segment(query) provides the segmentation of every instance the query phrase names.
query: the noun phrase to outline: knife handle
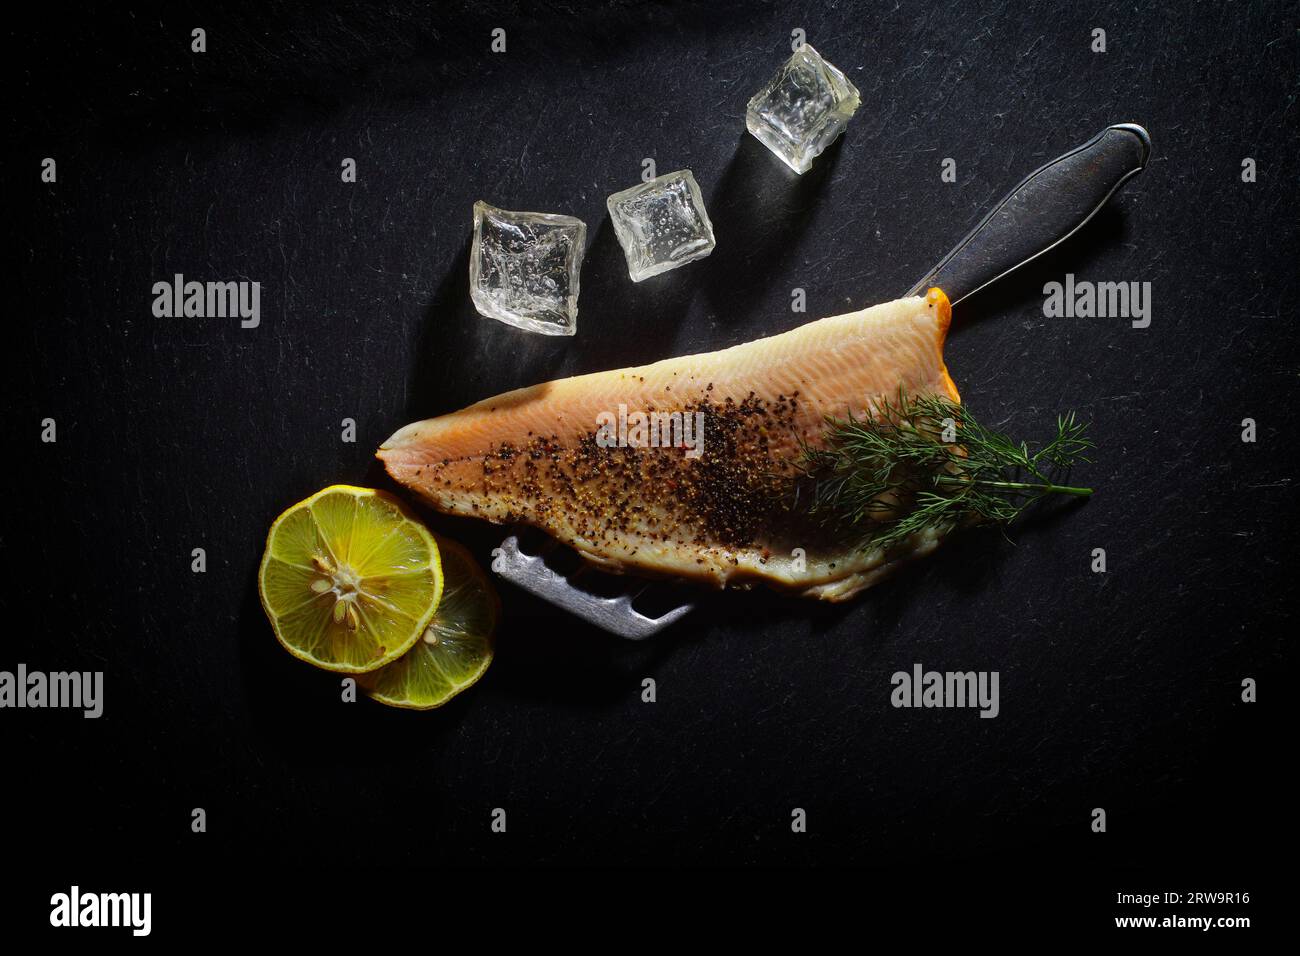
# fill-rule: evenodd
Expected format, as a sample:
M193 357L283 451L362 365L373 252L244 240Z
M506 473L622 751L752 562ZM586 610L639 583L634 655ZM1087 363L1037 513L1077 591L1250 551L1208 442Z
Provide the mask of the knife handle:
M1116 124L1105 129L1087 143L1055 159L1030 174L986 216L966 237L907 293L914 296L935 285L943 290L953 305L1059 244L1083 226L1125 182L1144 168L1152 148L1148 131L1136 124Z

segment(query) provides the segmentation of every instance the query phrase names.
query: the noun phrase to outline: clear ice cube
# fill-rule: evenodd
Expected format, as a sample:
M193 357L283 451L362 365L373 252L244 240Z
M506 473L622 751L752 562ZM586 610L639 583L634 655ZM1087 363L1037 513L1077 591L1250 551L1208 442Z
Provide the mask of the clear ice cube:
M627 260L630 277L637 282L709 255L715 247L714 233L697 183L689 169L670 173L608 196L607 205L615 232Z
M810 168L814 159L841 134L860 105L859 91L841 71L823 59L811 45L804 44L778 71L771 81L749 101L746 116L747 129L796 172L802 174Z
M473 242L470 257L470 289L473 303L480 314L526 330L549 335L573 335L576 331L580 271L585 249L586 225L577 218L553 214L501 210L479 200L474 206Z

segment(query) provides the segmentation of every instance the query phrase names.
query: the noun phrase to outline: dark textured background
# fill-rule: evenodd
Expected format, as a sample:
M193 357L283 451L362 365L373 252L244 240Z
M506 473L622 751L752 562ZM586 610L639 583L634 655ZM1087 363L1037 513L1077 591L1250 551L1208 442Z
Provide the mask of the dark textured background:
M1 713L13 851L62 852L79 861L379 860L386 862L922 863L978 873L990 866L1186 865L1244 874L1277 849L1283 651L1294 629L1297 8L1260 2L1137 10L1135 4L974 4L936 0L900 4L515 7L246 4L217 13L176 5L76 13L41 3L36 23L8 26L6 207L17 242L4 388L11 496L4 526L6 635L0 666L106 671L105 717L19 710ZM383 483L371 453L397 427L518 385L726 346L899 295L1026 172L1120 120L1146 124L1156 145L1148 169L1066 248L960 307L946 356L965 400L987 420L1034 439L1068 408L1093 421L1097 461L1077 476L1099 490L1086 505L1055 510L1012 534L971 534L846 607L815 606L758 594L717 597L684 625L641 647L619 642L506 587L498 659L480 685L437 713L340 704L338 679L294 661L278 647L259 608L254 577L267 526L282 508L331 482ZM471 205L479 197L504 207L571 213L590 225L577 337L534 337L475 316L466 287ZM744 103L787 55L794 26L860 87L864 104L843 138L800 180L744 132ZM712 257L640 285L630 283L604 208L606 194L636 182L645 156L698 177L719 239ZM913 665L1001 672L1001 716L891 709L889 676ZM153 318L151 285L173 276L261 281L263 324ZM1152 282L1154 321L1143 331L1123 319L1044 319L1041 286L1069 270L1083 280ZM496 530L436 520L485 559ZM1261 680L1261 704L1239 702L1244 676ZM38 182L43 156L58 158L58 185ZM508 808L509 834L489 833L489 811ZM191 27L208 29L208 53L189 53ZM1089 573L1091 548L1107 549L1109 574ZM58 419L58 444L38 442L43 417ZM1091 27L1107 29L1109 53L1089 52ZM487 52L494 26L508 30L508 53ZM190 833L190 808L207 809L208 834ZM789 311L794 286L808 290L808 316ZM1107 808L1109 833L1091 834L1089 812ZM941 158L957 159L958 184L940 183ZM1258 443L1238 440L1243 417L1258 418ZM191 548L207 548L208 573L190 573ZM794 806L808 810L809 833L790 834ZM359 182L340 183L341 158L357 159ZM638 700L645 676L658 680L658 704ZM1244 156L1258 160L1258 183L1240 182ZM342 418L357 419L357 443L340 443Z

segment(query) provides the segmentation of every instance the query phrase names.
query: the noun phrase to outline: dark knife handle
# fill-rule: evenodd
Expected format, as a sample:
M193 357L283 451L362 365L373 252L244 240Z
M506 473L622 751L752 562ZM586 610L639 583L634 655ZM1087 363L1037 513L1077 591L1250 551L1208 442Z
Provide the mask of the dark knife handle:
M940 287L954 304L1061 243L1085 224L1126 180L1143 170L1151 150L1151 139L1144 128L1133 123L1109 126L1089 142L1049 162L1025 178L959 244L907 293L912 296L934 286Z

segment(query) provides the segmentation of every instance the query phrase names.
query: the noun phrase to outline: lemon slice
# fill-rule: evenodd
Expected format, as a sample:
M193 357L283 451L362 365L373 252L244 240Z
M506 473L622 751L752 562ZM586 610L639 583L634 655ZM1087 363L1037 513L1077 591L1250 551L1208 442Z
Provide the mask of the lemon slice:
M259 589L263 607L281 644L293 655L327 670L356 673L373 670L401 657L425 632L442 595L443 581L438 545L432 534L393 496L371 489L334 484L284 511L271 526L259 574Z
M499 599L487 576L466 550L457 543L438 537L445 583L443 597L429 625L411 650L395 662L358 678L358 684L373 698L390 706L423 710L440 706L476 682L493 662L494 634L499 614Z

